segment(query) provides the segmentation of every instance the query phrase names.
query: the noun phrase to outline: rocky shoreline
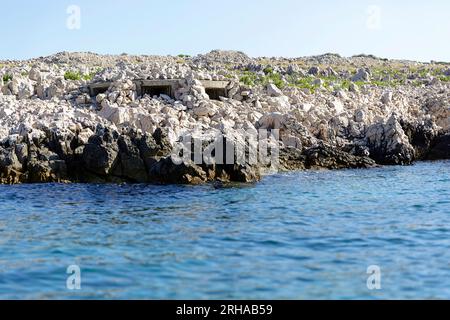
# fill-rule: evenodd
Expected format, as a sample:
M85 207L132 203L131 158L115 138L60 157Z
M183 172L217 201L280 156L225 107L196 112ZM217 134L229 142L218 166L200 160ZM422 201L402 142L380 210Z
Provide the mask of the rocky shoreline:
M251 146L241 133L263 131L277 134L277 139L257 137L258 143L266 139L271 153L277 148L277 171L316 169L367 168L379 165L407 165L420 160L450 159L450 64L389 60L368 56L345 58L333 54L295 59L279 58L251 58L240 52L213 51L208 54L190 57L184 55L163 57L143 56L103 56L90 53L60 53L52 56L22 61L0 61L0 184L60 182L198 184L213 181L256 182L269 171L270 163L206 161L202 153L199 161L193 156L179 163L174 162L175 147L186 134L207 143L216 135L235 140L247 153ZM175 92L154 94L140 93L135 83L136 79L155 80L177 79ZM219 97L207 90L202 81L219 81L227 83ZM108 82L106 91L93 94L90 85ZM212 154L217 156L218 151L213 148Z

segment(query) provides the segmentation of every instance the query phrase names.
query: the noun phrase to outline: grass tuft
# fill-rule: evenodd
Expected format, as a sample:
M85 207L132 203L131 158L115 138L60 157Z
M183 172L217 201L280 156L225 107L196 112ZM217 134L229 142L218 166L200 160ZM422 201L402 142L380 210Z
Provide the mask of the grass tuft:
M6 75L3 75L3 81L6 83L12 80L13 76L12 78L12 75L8 74L4 74Z

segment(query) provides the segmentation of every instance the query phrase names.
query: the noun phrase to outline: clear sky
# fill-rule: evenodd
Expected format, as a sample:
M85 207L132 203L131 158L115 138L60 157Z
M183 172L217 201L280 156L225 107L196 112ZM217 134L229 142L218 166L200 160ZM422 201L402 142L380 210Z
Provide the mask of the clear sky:
M403 58L427 61L433 60L450 61L450 1L446 0L231 0L220 1L212 0L55 0L16 0L12 1L0 0L1 21L0 36L0 59L20 59L47 55L62 51L90 51L99 53L162 54L190 54L205 53L215 49L225 49L240 50L252 56L282 56L295 57L333 52L346 56L364 53L390 58ZM66 13L69 5L77 5L80 10L79 21L76 12Z

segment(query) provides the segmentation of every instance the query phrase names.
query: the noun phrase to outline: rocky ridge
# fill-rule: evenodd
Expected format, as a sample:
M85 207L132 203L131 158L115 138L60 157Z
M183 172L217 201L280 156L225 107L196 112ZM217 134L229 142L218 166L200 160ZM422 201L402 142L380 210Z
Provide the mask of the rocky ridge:
M104 56L91 53L64 53L23 61L0 61L0 183L60 182L136 182L197 184L215 180L249 182L256 181L268 171L268 164L243 163L237 164L199 163L192 158L177 164L173 160L173 149L183 136L190 135L198 137L207 142L218 134L235 139L247 149L249 144L238 132L279 131L279 170L315 169L366 168L378 165L407 165L419 160L448 159L450 154L450 64L389 60L363 55L347 58L332 54L302 58L251 58L240 52L214 50L208 54L191 57L185 55L161 57L155 56ZM178 79L180 87L170 96L163 94L156 96L138 95L135 79L159 80ZM210 99L201 80L227 81L226 94L218 100ZM106 92L91 96L88 85L107 81L111 84Z

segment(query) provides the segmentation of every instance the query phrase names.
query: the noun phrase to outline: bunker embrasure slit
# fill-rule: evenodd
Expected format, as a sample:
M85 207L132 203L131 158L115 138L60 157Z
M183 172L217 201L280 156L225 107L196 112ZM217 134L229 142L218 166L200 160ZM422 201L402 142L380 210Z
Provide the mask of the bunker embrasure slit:
M201 80L202 84L205 89L206 94L208 95L211 100L220 100L220 97L227 97L227 86L229 85L229 81L223 81L205 80Z
M156 96L165 95L170 96L168 97L173 97L172 86L168 85L154 85L156 86L143 85L141 89L142 91L142 95L146 95L146 94L152 97Z
M96 96L99 94L106 93L109 88L111 84L111 83L106 82L104 83L96 83L89 86L90 94L90 95L95 97Z
M100 94L104 93L109 89L107 88L93 88L92 91L92 95L95 96L99 95Z

